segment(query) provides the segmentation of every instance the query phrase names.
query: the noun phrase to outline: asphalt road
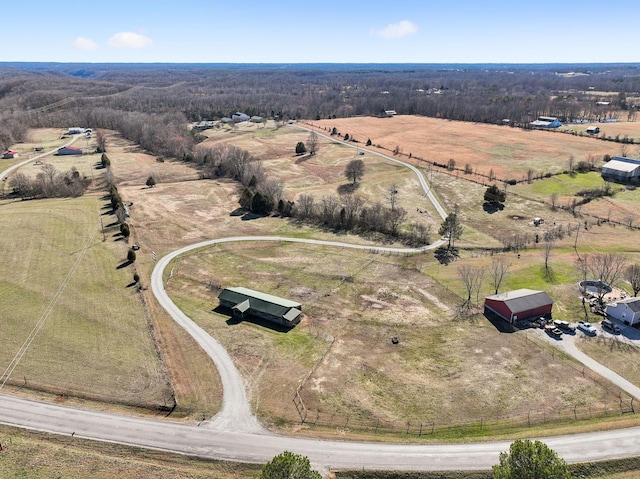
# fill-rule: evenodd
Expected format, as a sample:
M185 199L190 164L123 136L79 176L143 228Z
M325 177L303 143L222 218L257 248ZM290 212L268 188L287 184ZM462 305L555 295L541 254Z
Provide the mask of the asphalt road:
M209 421L201 424L181 424L159 419L151 420L79 409L4 395L0 395L0 423L31 429L76 437L138 446L214 459L264 463L285 449L308 456L314 466L322 471L334 468L405 470L461 470L488 469L498 462L499 453L508 449L510 441L469 444L423 445L389 444L319 440L276 435L264 429L252 414L246 396L243 380L230 357L221 345L180 311L165 293L163 281L164 271L173 258L190 250L221 242L240 241L286 241L390 252L410 253L417 251L410 248L393 249L293 238L261 236L257 237L237 237L212 240L185 247L160 259L152 274L151 287L159 302L179 324L187 330L214 361L220 372L224 389L223 405L219 413ZM544 438L540 438L568 462L582 462L637 455L640 450L640 427L618 430ZM425 188L426 182L419 171L415 169ZM427 248L434 248L443 243L439 241ZM439 208L441 216L445 213Z

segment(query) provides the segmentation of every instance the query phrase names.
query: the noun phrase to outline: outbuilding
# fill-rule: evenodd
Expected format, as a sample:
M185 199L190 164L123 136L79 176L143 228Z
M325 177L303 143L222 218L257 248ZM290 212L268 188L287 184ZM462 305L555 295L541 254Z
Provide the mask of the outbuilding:
M302 309L301 303L242 287L230 287L224 289L218 297L221 306L231 309L235 317L244 318L251 315L257 317L288 327L292 327L299 323L301 319Z
M557 128L563 125L558 118L554 117L540 116L534 121L529 124L535 128Z
M16 158L19 156L18 152L12 151L13 150L9 150L5 152L2 157L4 159L11 159Z
M626 298L606 305L605 312L608 317L614 318L628 325L640 324L640 298L636 297Z
M57 155L61 156L66 155L82 155L83 153L82 149L70 146L60 148L57 152Z
M640 177L640 160L626 157L617 157L617 156L612 159L603 165L601 172L601 176L606 180L610 180L622 182L626 182L636 180Z
M485 313L489 312L494 314L511 323L527 319L540 317L541 316L550 317L552 311L553 301L546 292L527 289L519 289L517 290L501 293L486 297L484 305Z
M597 134L601 131L600 130L599 126L598 126L593 125L586 128L586 132L589 134Z

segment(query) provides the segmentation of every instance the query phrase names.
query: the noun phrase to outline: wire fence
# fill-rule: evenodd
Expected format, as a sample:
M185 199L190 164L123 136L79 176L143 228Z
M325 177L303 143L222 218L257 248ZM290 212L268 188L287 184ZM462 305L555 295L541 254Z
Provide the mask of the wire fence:
M509 416L485 417L470 421L454 422L422 421L416 420L404 422L398 421L387 421L374 418L365 418L325 411L309 411L304 409L298 411L302 413L300 423L308 426L366 432L377 434L400 435L419 437L437 436L442 437L466 437L476 435L481 435L507 433L517 429L528 428L546 424L559 425L600 418L615 417L635 413L628 403L621 402L611 406L604 405L580 407L571 407L554 410L531 410L525 414Z
M556 360L562 362L562 368L571 368L576 373L590 380L596 385L608 392L609 400L605 403L555 408L532 409L522 414L495 416L490 415L465 421L442 421L414 418L403 421L388 421L369 416L337 413L333 411L307 410L301 393L306 379L296 391L293 400L300 423L312 427L350 430L380 434L415 436L461 437L468 436L507 433L514 430L549 424L557 425L602 418L618 417L635 413L635 398L616 388L583 366L578 366L567 358L565 354L553 348L544 347L540 341L527 335L523 335L532 346L538 348L542 354L547 354Z

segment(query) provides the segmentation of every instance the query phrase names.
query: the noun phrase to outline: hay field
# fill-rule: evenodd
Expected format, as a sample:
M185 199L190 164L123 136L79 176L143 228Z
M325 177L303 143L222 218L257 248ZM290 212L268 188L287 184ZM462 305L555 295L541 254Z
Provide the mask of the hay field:
M104 211L97 196L88 195L82 198L2 202L0 224L3 234L0 240L0 248L3 252L3 271L7 272L0 281L0 314L4 339L0 357L3 371L12 371L5 388L12 390L22 386L55 394L144 407L157 407L172 395L166 370L159 358L140 298L135 288L126 286L132 282L132 267L117 268L125 260L127 247L108 231L104 243L100 228L99 217ZM110 216L102 215L105 226L112 220ZM15 368L9 367L15 357L20 359ZM28 345L25 355L20 353L22 345Z
M567 169L569 158L573 156L576 161L585 160L590 156L601 158L606 154L613 155L619 154L619 144L598 141L588 138L540 130L524 131L517 128L403 115L399 115L389 118L362 117L314 121L308 123L326 132L335 127L343 135L347 133L363 144L370 138L373 145L382 145L388 153L398 146L404 155L409 154L446 165L451 158L459 169L469 165L485 175L492 169L500 179L522 179L530 168L537 173L555 173Z

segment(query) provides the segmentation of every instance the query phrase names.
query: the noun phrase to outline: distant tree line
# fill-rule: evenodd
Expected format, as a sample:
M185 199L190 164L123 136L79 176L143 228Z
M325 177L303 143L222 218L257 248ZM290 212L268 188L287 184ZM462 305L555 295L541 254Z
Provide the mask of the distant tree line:
M600 120L617 117L622 110L631 120L636 118L640 75L634 67L622 65L592 65L589 72L579 75L564 75L576 66L546 65L498 66L459 65L455 68L429 65L345 65L323 66L303 65L290 67L243 65L221 68L214 65L189 65L177 67L145 66L91 66L78 70L77 65L59 64L31 69L25 65L0 68L0 147L4 148L23 139L29 127L66 127L74 125L116 130L154 154L181 159L192 150L195 139L187 131L186 122L230 116L236 111L278 120L348 117L358 115L382 115L390 107L400 114L411 114L467 121L497 123L509 118L511 125L527 127L528 123L540 116L556 116L565 121L576 119ZM598 92L617 92L614 96Z

